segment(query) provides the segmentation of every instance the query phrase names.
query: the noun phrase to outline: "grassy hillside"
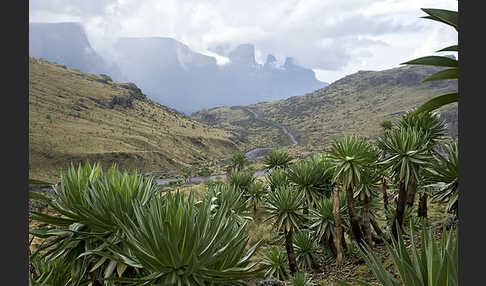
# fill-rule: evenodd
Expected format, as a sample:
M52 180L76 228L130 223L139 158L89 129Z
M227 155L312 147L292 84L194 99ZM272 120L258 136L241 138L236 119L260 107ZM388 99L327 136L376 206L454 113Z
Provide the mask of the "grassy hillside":
M105 168L115 162L123 169L139 169L146 171L166 169L211 160L217 160L227 157L244 145L229 132L205 125L146 98L133 83L114 83L108 76L87 74L39 59L29 58L29 177L42 180L59 181L59 169L67 167L70 161L76 162L86 160L101 161Z
M237 135L240 141L244 143L244 149L247 151L254 148L261 147L272 147L276 145L283 146L290 145L290 139L283 133L281 129L273 125L257 119L255 117L245 106L234 106L232 107L219 107L207 110L203 110L192 114L191 117L196 120L215 127L229 131Z
M342 135L356 132L364 136L373 137L379 135L382 131L380 124L383 120L392 120L408 110L418 106L427 100L441 94L457 90L457 81L452 80L421 83L422 79L438 70L434 67L412 66L404 66L382 71L361 71L343 78L323 88L308 94L274 102L267 102L249 105L244 107L260 113L263 119L283 124L297 139L300 145L306 149L320 149L327 145L331 140ZM224 108L205 109L192 117L206 123L208 118L214 119L213 125L240 133L247 131L247 126L240 125L230 118L238 118L239 109ZM443 116L449 122L450 132L453 136L457 135L457 104L442 108ZM263 130L253 130L255 141L271 140L271 134ZM283 146L280 141L275 140L273 144ZM224 112L224 116L219 115Z

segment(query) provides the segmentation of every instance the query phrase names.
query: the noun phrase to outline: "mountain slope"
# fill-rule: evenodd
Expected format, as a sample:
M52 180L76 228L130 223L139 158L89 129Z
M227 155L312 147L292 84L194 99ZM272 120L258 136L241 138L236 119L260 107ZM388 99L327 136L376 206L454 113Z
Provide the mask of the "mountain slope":
M172 168L182 165L226 158L238 149L241 144L232 134L197 122L171 109L149 100L133 83L114 83L108 76L87 74L77 70L30 57L29 62L29 177L42 180L58 180L59 169L67 167L70 161L77 162L86 160L95 161L100 160L105 168L115 161L123 170L136 168L148 171Z
M29 55L36 58L40 58L52 62L67 66L87 73L102 74L108 74L117 81L124 80L117 65L107 61L92 48L84 30L81 24L76 22L62 22L58 23L29 23Z
M312 149L322 149L333 139L349 133L358 133L364 136L373 137L381 134L380 122L393 119L412 108L416 107L435 96L457 90L457 81L452 80L421 83L422 79L438 70L434 67L412 66L404 66L382 71L361 71L343 78L323 88L301 96L297 96L284 100L249 105L240 108L252 109L260 113L264 119L283 124L296 137L300 146L307 146ZM244 131L246 127L230 122L227 118L236 118L237 114L226 113L225 116L220 116L222 110L232 110L222 107L209 110L203 110L192 115L194 119L209 123L207 119L211 117L213 126L229 129L237 133ZM449 125L449 134L457 136L457 104L445 107L441 110ZM263 140L269 137L263 129L255 140ZM282 145L277 140L273 145ZM227 128L230 123L232 128Z

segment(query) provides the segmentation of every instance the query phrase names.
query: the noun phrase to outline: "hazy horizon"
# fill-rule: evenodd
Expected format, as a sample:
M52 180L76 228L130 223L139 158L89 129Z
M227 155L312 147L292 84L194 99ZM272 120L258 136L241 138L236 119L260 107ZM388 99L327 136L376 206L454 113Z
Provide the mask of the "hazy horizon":
M62 0L29 0L29 22L78 22L82 24L94 49L108 59L112 51L112 42L119 37L170 37L185 44L195 51L218 58L220 65L225 57L214 52L215 48L233 48L239 44L250 43L255 45L255 60L262 64L270 53L280 61L290 56L301 66L315 71L317 79L329 83L360 70L380 70L396 67L407 60L432 54L439 49L457 43L457 33L452 29L430 20L419 18L426 14L419 8L435 8L457 10L457 0L404 1L393 0L301 1L211 1L202 3L195 1L166 1L102 0L68 1Z

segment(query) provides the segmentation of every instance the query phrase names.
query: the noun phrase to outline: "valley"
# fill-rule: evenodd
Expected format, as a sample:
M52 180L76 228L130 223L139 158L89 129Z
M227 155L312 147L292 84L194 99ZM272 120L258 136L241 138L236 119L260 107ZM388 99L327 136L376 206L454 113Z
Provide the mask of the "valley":
M287 99L229 108L225 107L214 108L193 113L192 118L213 126L239 134L246 134L248 116L242 113L243 109L261 115L261 119L270 122L276 126L284 126L299 143L300 150L313 151L323 150L333 139L338 138L346 134L357 133L372 139L382 134L381 122L385 120L394 120L407 111L418 106L427 100L437 95L457 90L457 81L449 80L438 82L420 83L421 79L441 69L433 67L403 66L383 71L361 71L343 78L325 87L304 95L291 97ZM279 147L290 145L289 140L284 138L277 140L275 130L265 127L256 126L252 131L251 142L262 142L262 147L271 147L271 143L267 142L269 138L274 138L273 142ZM457 137L457 103L438 110L448 124L448 132L451 137Z

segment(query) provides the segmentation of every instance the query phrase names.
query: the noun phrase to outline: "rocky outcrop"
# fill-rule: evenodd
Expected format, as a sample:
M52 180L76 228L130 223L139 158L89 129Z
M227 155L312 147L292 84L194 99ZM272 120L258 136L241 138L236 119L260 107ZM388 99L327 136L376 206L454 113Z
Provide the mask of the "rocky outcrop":
M111 102L108 103L108 107L111 109L112 109L116 106L114 105L119 105L126 108L133 108L133 99L130 97L126 98L126 97L117 96L113 96Z
M238 46L229 53L228 56L233 63L237 63L241 64L252 65L256 64L255 57L255 49L253 45L251 44L243 44Z

